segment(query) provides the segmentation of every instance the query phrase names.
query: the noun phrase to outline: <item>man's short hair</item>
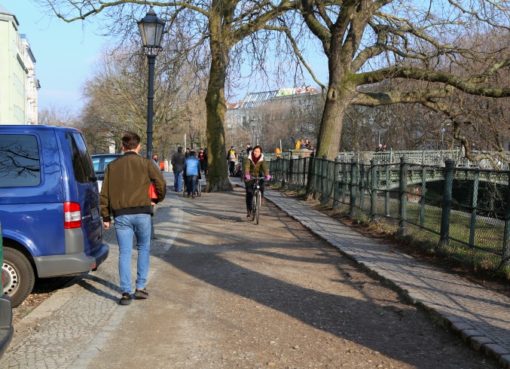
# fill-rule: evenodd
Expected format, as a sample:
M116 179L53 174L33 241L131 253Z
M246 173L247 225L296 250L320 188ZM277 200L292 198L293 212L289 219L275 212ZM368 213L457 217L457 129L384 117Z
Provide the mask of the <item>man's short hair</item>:
M122 146L127 150L133 150L137 148L140 143L141 140L139 135L133 132L127 132L123 135L122 140Z
M177 149L178 154L179 153L182 153L183 149L180 145Z

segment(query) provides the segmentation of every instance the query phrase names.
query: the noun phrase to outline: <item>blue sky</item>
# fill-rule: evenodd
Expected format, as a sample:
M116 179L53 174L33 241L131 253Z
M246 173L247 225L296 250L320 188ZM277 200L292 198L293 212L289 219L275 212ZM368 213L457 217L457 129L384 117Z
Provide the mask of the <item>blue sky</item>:
M32 0L0 0L0 5L16 16L20 24L19 32L26 35L36 59L36 73L41 85L39 92L39 110L49 109L64 113L78 114L83 106L82 90L85 82L93 76L101 60L101 53L109 45L110 39L102 35L98 25L100 18L94 17L84 22L66 23L44 9ZM236 100L242 98L250 89L263 90L270 88L285 87L293 87L293 83L291 78L286 79L285 86L275 86L275 82L255 83L261 76L252 76L239 86L237 91L233 91L232 98ZM326 60L319 48L309 48L307 55L316 72L323 83L327 83L327 67ZM305 84L316 85L308 76Z
M0 0L0 5L15 15L19 23L19 32L26 35L36 59L36 73L41 85L39 92L39 109L54 109L58 111L78 113L83 105L81 93L84 82L93 74L102 50L108 44L108 37L101 36L96 24L89 22L79 22L68 24L49 14L38 5L31 1L25 0Z

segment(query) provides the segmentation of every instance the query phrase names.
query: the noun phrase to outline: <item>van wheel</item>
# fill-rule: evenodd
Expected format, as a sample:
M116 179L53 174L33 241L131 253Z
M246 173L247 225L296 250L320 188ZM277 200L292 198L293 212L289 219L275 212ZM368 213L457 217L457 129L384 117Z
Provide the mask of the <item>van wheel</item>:
M10 297L12 306L15 307L19 306L31 292L33 288L35 280L34 272L31 264L24 254L19 251L18 250L6 247L3 254L4 258L2 268L2 279L3 293Z

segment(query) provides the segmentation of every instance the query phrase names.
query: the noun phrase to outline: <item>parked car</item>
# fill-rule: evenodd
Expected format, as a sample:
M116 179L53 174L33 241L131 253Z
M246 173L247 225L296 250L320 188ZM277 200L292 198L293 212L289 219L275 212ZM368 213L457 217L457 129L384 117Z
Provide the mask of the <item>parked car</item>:
M36 276L42 278L77 274L94 270L107 258L109 250L102 237L103 231L99 208L99 198L96 180L91 161L84 138L78 130L72 128L25 125L0 125L0 221L3 227L4 259L2 270L3 290L10 297L13 307L18 306L32 290Z
M92 157L92 161L98 184L99 191L101 191L102 183L104 179L105 171L108 164L122 155L123 154L93 154Z
M8 297L2 294L0 297L0 357L2 356L11 340L13 335L12 316L12 310L11 303ZM1 222L0 224L0 264L3 264L3 252L2 233ZM2 278L0 278L0 288L2 285Z

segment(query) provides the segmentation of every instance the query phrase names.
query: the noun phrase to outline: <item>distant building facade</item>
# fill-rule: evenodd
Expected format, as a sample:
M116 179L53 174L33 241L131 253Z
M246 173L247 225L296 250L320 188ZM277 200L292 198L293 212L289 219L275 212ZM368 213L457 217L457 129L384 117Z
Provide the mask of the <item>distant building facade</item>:
M309 106L314 104L315 100L321 96L319 91L312 87L307 86L296 88L283 88L276 90L248 93L244 99L236 103L231 103L227 104L227 112L226 123L227 129L233 129L243 127L252 126L263 119L267 119L268 112L265 108L270 104L278 103L283 106L287 106L282 110L290 110L292 105L297 105L306 110ZM273 117L271 118L281 119L281 117Z
M226 128L228 133L234 142L240 131L244 131L251 143L257 144L271 140L269 132L280 131L279 135L291 136L288 140L295 140L300 136L311 137L317 125L317 113L323 103L322 94L316 89L312 87L302 87L298 88L283 88L276 90L252 93L248 93L242 101L227 105Z
M35 70L36 60L33 54L28 41L25 36L19 33L19 23L15 15L9 12L0 5L0 124L37 124L38 120L38 91L40 85L37 79Z

